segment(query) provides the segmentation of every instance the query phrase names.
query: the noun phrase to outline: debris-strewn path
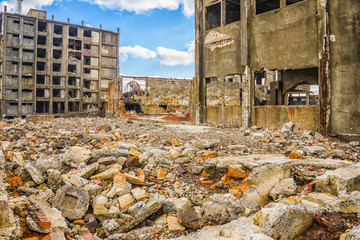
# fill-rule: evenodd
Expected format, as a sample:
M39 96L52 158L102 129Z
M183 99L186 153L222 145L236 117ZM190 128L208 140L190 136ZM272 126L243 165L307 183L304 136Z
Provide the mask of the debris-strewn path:
M282 130L253 128L249 129L220 128L205 126L159 123L126 119L77 118L71 119L56 119L50 122L35 123L22 120L2 120L0 127L0 239L54 239L58 240L73 239L204 239L209 240L214 239L360 239L360 162L360 142L344 143L325 138L316 132L294 132L291 123L285 124Z

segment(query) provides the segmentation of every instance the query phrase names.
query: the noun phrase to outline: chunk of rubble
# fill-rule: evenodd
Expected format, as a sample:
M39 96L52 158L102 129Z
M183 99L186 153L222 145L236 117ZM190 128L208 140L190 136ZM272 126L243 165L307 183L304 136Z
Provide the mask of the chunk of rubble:
M59 210L66 219L73 220L77 220L82 218L85 214L88 209L89 205L89 196L87 192L79 188L69 185L65 185L58 190L55 197L53 201L53 206Z
M86 162L90 159L92 152L88 149L81 147L73 146L75 147L71 147L68 151L66 151L64 155L63 162L67 165L71 167L76 168L82 163L88 163Z
M273 200L278 201L288 196L295 195L296 193L296 184L294 179L292 178L288 178L281 181L272 188L269 194Z
M272 203L264 207L255 215L254 220L254 224L260 227L263 233L275 239L285 240L289 239L293 239L301 234L307 230L307 228L311 226L313 220L314 214L308 211L307 208L300 204L289 205L282 203Z
M337 195L342 191L350 192L355 191L360 191L360 167L345 167L343 168L339 168L334 170L326 171L323 175L316 177L316 190L320 192L328 192Z

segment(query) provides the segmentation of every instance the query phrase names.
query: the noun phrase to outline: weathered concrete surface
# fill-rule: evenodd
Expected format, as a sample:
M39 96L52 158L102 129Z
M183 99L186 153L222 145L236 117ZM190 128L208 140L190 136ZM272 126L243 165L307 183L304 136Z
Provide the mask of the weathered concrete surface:
M331 171L327 171L324 175L317 177L316 182L316 190L323 192L328 192L336 195L343 191L349 192L356 191L360 191L360 168L352 167L346 167L344 168L340 168Z

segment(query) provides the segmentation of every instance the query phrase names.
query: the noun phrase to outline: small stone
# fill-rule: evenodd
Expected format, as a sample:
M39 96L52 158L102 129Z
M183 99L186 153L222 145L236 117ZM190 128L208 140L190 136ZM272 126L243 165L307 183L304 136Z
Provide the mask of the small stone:
M147 198L149 198L149 194L143 189L139 188L134 188L136 189L132 189L131 192L133 196L136 200L137 201L141 201Z
M64 163L71 167L77 168L78 167L80 163L87 163L91 156L91 151L85 148L81 147L73 146L75 147L71 147L64 155L64 157L63 159Z
M209 158L215 158L219 156L218 152L212 151L208 151L204 153L203 156Z
M184 198L170 198L165 200L163 208L165 213L174 213L178 214L186 212L191 209L191 203L188 198L182 197Z
M138 156L142 155L142 153L133 148L131 148L129 153L131 156L140 157Z
M187 228L189 228L195 230L199 229L201 227L200 225L200 221L198 215L194 210L191 210L184 213L178 215L179 220L181 225L182 225Z
M44 182L44 178L42 174L29 162L25 165L24 169L25 169L29 174L34 182L38 185L42 184Z
M128 208L135 203L135 201L132 195L130 194L126 194L118 198L118 201L120 205L120 209L123 210Z
M185 227L180 224L178 218L175 216L170 215L170 216L167 217L167 223L169 231L174 232L178 232L185 231Z
M104 204L98 204L94 206L93 214L97 219L101 219L100 218L105 216L109 214L109 210L106 208Z

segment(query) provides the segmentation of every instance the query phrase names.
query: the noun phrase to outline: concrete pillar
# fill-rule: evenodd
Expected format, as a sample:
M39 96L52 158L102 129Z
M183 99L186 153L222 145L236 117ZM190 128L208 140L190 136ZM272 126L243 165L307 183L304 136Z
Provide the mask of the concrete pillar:
M251 5L249 0L241 0L240 3L241 15L240 42L240 63L242 75L242 126L247 127L251 126L252 122L252 116L253 100L252 96L253 86L252 75L251 70L249 64L249 54L248 31L248 23L251 16Z
M203 17L204 13L204 5L203 0L195 0L195 9L198 9L197 13L195 17L195 47L196 45L195 54L195 58L197 59L196 64L195 79L194 90L198 91L193 95L198 97L194 99L196 122L201 124L206 122L206 86L204 78L204 74L203 63L204 59L203 54L204 46L203 48L204 40L204 21Z

